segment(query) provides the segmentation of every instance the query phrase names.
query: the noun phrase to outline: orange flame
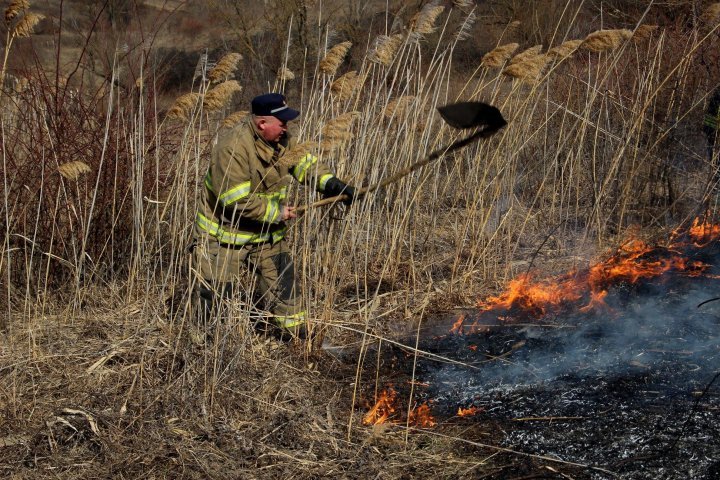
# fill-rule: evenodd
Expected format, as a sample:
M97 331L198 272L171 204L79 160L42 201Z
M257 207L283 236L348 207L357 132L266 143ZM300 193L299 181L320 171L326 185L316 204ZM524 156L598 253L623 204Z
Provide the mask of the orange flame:
M472 416L482 411L482 409L477 407L472 406L468 408L459 407L458 410L457 415L461 417Z
M409 423L417 426L423 428L427 428L435 426L437 423L431 413L428 405L425 403L410 412L409 419Z
M694 220L692 225L689 230L689 235L696 244L701 245L705 244L719 237L720 235L720 225L712 224L705 220L701 221L697 216Z
M535 281L529 273L523 274L510 281L506 291L497 296L491 296L479 302L478 306L482 313L494 310L513 310L529 317L540 317L546 314L548 310L563 305L585 299L587 303L580 311L589 312L599 308L607 308L605 301L610 286L623 282L635 283L642 279L647 279L657 277L669 271L682 272L685 276L703 276L710 266L700 261L691 261L680 254L681 247L688 247L688 237L695 247L701 247L720 238L720 226L696 218L687 232L686 241L681 241L683 233L679 228L672 233L669 246L663 247L652 247L641 240L635 239L626 242L609 258L592 266L585 272L571 272L559 277ZM465 317L461 316L452 327L450 333L474 333L477 322L467 331L463 324ZM508 318L497 317L503 321Z
M397 394L392 387L389 387L382 391L375 405L367 412L363 418L363 424L370 425L382 424L388 421L393 416L397 409Z

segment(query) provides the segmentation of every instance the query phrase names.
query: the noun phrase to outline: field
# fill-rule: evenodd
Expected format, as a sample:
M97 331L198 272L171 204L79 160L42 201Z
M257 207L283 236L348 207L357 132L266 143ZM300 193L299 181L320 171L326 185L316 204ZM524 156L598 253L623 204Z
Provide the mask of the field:
M34 1L5 1L4 59L0 73L0 137L3 161L0 188L0 474L7 478L716 478L718 471L717 298L718 143L703 123L713 96L720 95L720 4L700 1L370 1ZM246 116L250 99L266 91L281 91L302 114L291 126L293 133L349 184L372 187L438 151L441 158L358 200L352 205L311 208L291 225L289 237L313 340L286 344L255 330L262 313L250 280L227 307L229 314L203 325L193 311L198 269L192 258L193 224L214 140ZM497 106L508 123L501 130L448 153L445 148L475 131L452 128L439 116L438 107L466 100ZM547 278L578 293L550 307L509 296L518 284L524 293L546 283ZM611 285L607 272L620 259L651 269L651 274L627 274ZM293 187L290 203L307 206L320 199L309 188ZM576 280L599 270L607 275L582 292Z

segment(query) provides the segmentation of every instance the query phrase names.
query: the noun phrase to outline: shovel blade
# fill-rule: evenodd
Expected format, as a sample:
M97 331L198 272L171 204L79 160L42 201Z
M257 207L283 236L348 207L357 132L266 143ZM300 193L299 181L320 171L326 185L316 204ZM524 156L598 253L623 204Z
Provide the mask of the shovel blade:
M507 124L501 113L496 107L480 102L460 102L443 106L438 108L440 114L447 124L455 128L462 129L474 128L484 126L488 129L496 130L503 127Z

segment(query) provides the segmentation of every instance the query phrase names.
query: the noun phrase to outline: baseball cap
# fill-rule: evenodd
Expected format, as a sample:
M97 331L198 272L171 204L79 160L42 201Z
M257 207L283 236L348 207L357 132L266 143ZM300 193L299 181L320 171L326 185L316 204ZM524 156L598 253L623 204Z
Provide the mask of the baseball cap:
M253 115L268 116L273 116L284 122L287 122L294 119L299 116L299 111L289 108L283 95L278 93L269 93L257 96L251 101L251 110Z

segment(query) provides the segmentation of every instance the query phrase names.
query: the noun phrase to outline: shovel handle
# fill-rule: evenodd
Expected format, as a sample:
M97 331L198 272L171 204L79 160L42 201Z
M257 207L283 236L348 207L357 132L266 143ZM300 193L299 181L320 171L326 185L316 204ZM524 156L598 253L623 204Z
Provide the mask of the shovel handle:
M495 125L484 128L463 139L457 141L448 146L435 150L423 159L396 173L377 184L370 186L356 189L355 197L366 194L396 182L406 176L449 153L464 147L479 139L489 137L505 126L506 122L501 125ZM345 194L340 195L326 198L305 206L298 206L295 211L299 215L310 209L333 204L350 198Z

